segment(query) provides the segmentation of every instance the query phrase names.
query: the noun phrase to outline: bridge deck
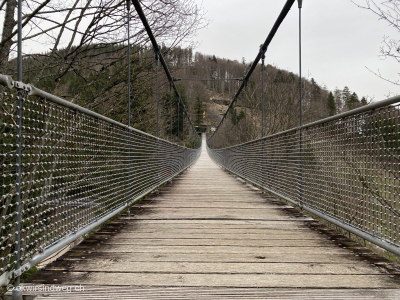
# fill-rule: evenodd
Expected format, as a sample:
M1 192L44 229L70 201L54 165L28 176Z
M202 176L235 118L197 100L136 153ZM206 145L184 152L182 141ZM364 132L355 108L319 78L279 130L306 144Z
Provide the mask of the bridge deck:
M367 260L368 251L362 250L357 251L338 246L340 236L329 236L310 219L296 213L273 198L243 183L214 164L203 147L203 152L197 164L174 181L173 185L162 188L159 196L154 195L132 209L131 218L123 217L111 223L29 279L29 284L38 284L70 286L83 285L84 291L68 293L63 292L24 293L38 296L34 299L145 299L357 299L400 299L400 280L396 272L388 273L387 269L382 268L383 260Z

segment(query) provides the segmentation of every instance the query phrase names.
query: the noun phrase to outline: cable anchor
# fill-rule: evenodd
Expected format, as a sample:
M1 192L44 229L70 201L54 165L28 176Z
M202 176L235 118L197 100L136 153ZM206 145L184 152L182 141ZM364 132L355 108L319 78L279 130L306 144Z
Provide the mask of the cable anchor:
M265 56L265 54L267 49L264 50L263 47L265 45L261 44L260 46L260 50L261 58L264 62Z
M161 48L158 44L156 49L156 47L154 47L155 59L157 62L160 58L161 54Z

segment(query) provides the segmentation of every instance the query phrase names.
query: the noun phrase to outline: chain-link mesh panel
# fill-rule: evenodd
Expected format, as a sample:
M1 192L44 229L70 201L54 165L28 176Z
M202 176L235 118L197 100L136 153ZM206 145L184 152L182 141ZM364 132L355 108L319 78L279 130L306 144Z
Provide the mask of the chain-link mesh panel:
M236 174L252 182L292 201L303 205L395 246L400 246L399 234L400 230L400 110L398 103L332 120L304 126L300 137L300 130L296 129L277 134L236 146L217 149L223 139L216 133L208 142L208 151L215 162Z
M179 173L195 162L201 150L185 148L114 122L110 122L93 114L88 114L37 96L29 96L24 92L22 126L21 219L21 264L38 253L141 196L153 190ZM2 169L1 246L1 258L0 267L2 272L12 270L15 263L15 237L16 205L16 99L9 92L1 91ZM194 145L199 146L200 139L197 135L192 138Z
M0 262L0 271L3 272L8 269L12 268L15 264L15 238L16 206L16 192L17 188L16 181L17 161L16 157L17 139L17 102L14 95L4 88L1 87L0 91L1 137L1 169L2 173L1 200L1 214L0 223L1 227Z

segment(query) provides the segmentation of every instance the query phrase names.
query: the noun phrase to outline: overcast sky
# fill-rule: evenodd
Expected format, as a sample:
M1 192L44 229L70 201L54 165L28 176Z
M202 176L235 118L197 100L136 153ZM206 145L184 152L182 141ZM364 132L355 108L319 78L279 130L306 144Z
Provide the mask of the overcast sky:
M400 87L386 82L372 74L366 67L374 71L379 70L385 77L395 79L399 71L400 65L393 60L388 59L384 60L379 57L380 49L384 35L389 35L393 38L398 38L398 33L370 11L360 9L349 0L304 0L302 12L303 56L303 77L312 77L321 85L325 85L329 90L342 89L347 86L360 97L365 96L374 97L375 101L385 99L388 92L396 95L400 94ZM197 39L200 44L196 51L224 58L234 59L241 61L243 56L249 62L254 60L258 52L259 46L264 42L286 1L282 0L195 0L202 4L211 22L209 26L198 33ZM297 1L279 29L266 54L266 63L274 65L282 69L288 70L298 74L298 11Z
M400 95L400 87L384 81L370 72L366 67L375 72L379 71L385 78L399 80L400 64L391 59L384 60L379 55L384 35L399 39L399 33L371 12L358 7L349 0L303 0L302 18L303 46L303 76L315 79L320 86L326 85L328 89L333 91L336 87L342 89L347 85L351 91L356 92L360 98L364 96L372 97L375 101L385 99L389 92L393 95ZM283 7L287 0L194 0L203 6L207 17L211 22L208 27L199 31L197 38L199 45L195 50L207 54L239 61L244 57L247 62L253 61L259 51L259 47L265 40ZM282 69L288 70L298 74L298 11L297 0L279 29L266 54L266 62ZM3 18L1 14L0 20L2 28ZM25 43L25 48L30 46ZM354 0L360 2L366 0Z

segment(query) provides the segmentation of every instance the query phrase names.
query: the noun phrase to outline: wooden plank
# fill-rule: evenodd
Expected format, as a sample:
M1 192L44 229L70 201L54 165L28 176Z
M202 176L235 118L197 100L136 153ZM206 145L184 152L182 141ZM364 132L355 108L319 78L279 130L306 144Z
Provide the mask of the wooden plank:
M204 246L206 247L211 246L227 246L232 247L236 246L245 247L250 244L254 247L305 247L304 240L282 239L269 240L261 239L255 239L251 240L247 239L225 239L213 238L215 239L201 238L194 239L188 238L172 238L168 239L164 238L144 238L140 239L132 238L118 238L120 237L107 240L89 239L95 243L101 241L101 245L121 245L140 246L138 247L147 246L197 246L195 247ZM307 247L312 247L327 246L323 241L310 239L307 243Z
M291 206L280 204L277 200L242 182L221 169L212 162L203 148L203 153L197 164L169 185L160 190L160 196L153 195L132 209L131 217L124 216L108 225L30 278L26 284L55 284L84 285L86 291L75 294L73 299L288 299L375 299L394 299L400 297L400 284L399 275L391 275L345 248L340 248L318 229L310 230L307 222L311 219L294 212ZM68 299L67 294L47 293L32 292L29 294L45 298Z
M158 253L162 254L167 253L192 253L195 255L199 253L223 253L227 255L234 253L246 253L263 256L261 255L280 253L296 253L299 255L311 252L317 254L346 254L348 250L337 247L328 247L330 246L323 247L319 246L315 247L311 247L307 245L300 247L285 247L273 246L269 247L265 246L256 246L252 245L244 246L211 246L207 245L199 246L181 246L175 245L166 247L161 245L152 246L144 245L136 245L138 246L116 244L112 245L106 244L87 245L82 243L80 249L90 251L99 251L97 248L101 247L101 252L122 253Z
M158 239L162 235L162 239L208 239L212 244L212 240L231 240L233 235L225 231L225 233L214 233L216 232L209 233L199 230L195 232L192 230L164 230L160 231L154 230L153 232L149 231L144 231L130 233L128 232L121 232L115 237L110 237L110 232L101 232L96 235L101 240L109 240L116 241L116 239ZM278 231L273 234L269 233L268 235L261 233L257 234L249 233L247 234L243 233L239 233L234 236L235 237L234 241L246 240L247 244L249 242L268 240L275 242L279 240L299 240L303 241L305 240L314 241L319 235L299 232L295 235L285 232L282 234Z
M356 256L348 253L344 254L317 254L311 253L299 255L296 253L267 253L263 255L257 255L249 253L244 254L240 253L233 253L229 255L222 253L197 253L194 255L191 253L148 253L138 252L124 253L102 252L100 248L99 251L84 251L76 248L71 250L58 261L55 265L62 264L62 260L76 260L80 261L97 260L131 261L140 262L152 262L156 264L160 262L190 262L241 263L256 263L260 262L269 263L315 263L346 264L360 262L360 259Z
M198 287L212 286L219 287L239 287L258 288L262 287L279 288L384 288L399 288L398 278L390 278L385 275L335 275L325 274L321 275L307 274L274 274L266 272L265 274L217 274L213 273L205 274L146 273L124 272L76 272L72 271L68 272L55 272L50 270L42 272L43 280L37 277L30 282L35 284L47 283L50 278L55 282L69 285L90 284L95 284L103 286L107 286L124 285L129 286L133 285L142 286L175 286L179 287L183 286Z
M277 300L281 299L285 300L290 299L338 300L361 299L365 300L372 299L392 300L400 298L400 291L394 290L368 289L348 289L344 290L330 289L299 289L293 290L283 289L265 289L259 288L255 289L237 288L211 288L205 289L187 288L181 287L177 288L165 287L160 288L124 287L115 287L111 293L109 289L103 287L93 286L85 286L85 291L79 292L72 291L71 293L52 293L46 292L34 299L79 299L87 300L118 299L157 299L162 300L175 299L189 299L208 300L212 299L219 300L246 299L273 299Z
M91 300L140 299L175 300L180 299L184 300L189 299L207 300L258 299L270 299L281 300L294 299L307 300L311 299L318 300L342 300L361 299L365 300L374 299L391 300L400 298L400 290L392 289L373 289L369 288L363 289L292 289L262 288L252 289L246 288L202 287L149 287L127 286L113 286L112 291L107 287L93 285L77 286L78 290L83 288L83 291L76 291L73 287L70 292L48 292L52 285L47 285L42 288L47 288L47 292L43 292L37 296L36 300L51 299L74 299ZM36 293L26 292L26 295L35 295ZM69 286L60 285L60 287L70 288Z
M160 262L156 263L152 262L139 262L128 260L117 260L115 259L103 260L94 259L96 260L74 261L70 261L64 264L47 268L50 271L57 271L62 270L86 272L123 272L146 273L162 273L171 274L175 273L186 274L209 274L213 273L226 274L289 274L323 274L348 275L353 274L364 275L381 274L381 271L376 267L375 269L371 268L369 264L359 262L355 262L346 264L322 263L260 263L261 259L256 263L248 263L194 262Z

